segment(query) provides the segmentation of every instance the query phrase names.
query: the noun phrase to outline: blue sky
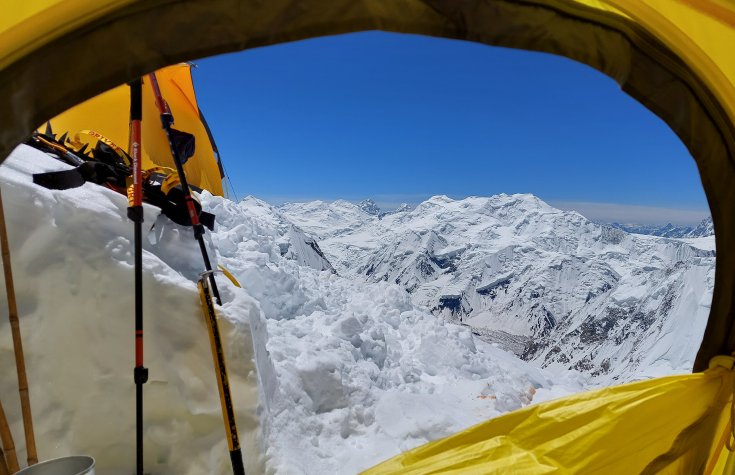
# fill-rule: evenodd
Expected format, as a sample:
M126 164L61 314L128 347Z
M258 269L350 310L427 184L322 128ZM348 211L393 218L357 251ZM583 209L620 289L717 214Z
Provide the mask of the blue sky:
M212 128L237 196L251 194L275 203L312 199L374 199L386 209L403 202L414 204L432 195L445 194L454 198L501 193L532 193L560 207L576 208L595 220L630 216L629 222L695 222L707 214L707 206L694 162L681 142L662 121L621 91L614 81L586 66L555 56L417 36L371 32L314 39L200 60L194 74L199 102Z

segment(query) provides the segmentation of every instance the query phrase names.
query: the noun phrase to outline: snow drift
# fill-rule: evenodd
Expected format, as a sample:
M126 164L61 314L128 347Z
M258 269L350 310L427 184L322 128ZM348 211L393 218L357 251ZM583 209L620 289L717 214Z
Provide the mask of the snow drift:
M129 473L134 465L135 403L133 377L134 352L132 227L126 218L127 198L94 184L67 191L51 191L32 185L30 173L65 168L62 164L28 147L19 147L0 168L2 186L39 456L43 459L82 453L96 457L98 473ZM144 387L145 441L145 470L163 474L227 473L230 468L210 349L194 283L199 265L198 252L187 230L157 219L158 209L145 206L145 226L156 225L144 248L145 322L145 362L151 377ZM258 304L223 281L222 290L226 302L220 313L239 425L249 472L263 471L259 439L258 386L250 333L250 319L260 318ZM22 461L24 449L12 349L7 317L0 319L0 390ZM3 291L0 306L6 307L6 297Z

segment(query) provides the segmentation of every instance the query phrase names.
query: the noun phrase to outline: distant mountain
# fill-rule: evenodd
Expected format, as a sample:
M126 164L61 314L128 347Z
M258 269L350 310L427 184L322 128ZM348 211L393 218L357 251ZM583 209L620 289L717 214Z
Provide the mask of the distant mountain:
M413 302L451 320L469 324L477 334L541 365L570 368L607 378L629 377L640 367L662 366L687 367L695 355L688 345L672 347L669 339L698 340L708 314L714 278L715 252L699 249L680 241L630 234L618 228L591 222L578 213L555 209L532 195L499 195L453 200L445 196L435 196L408 211L377 217L352 204L315 202L294 204L281 208L284 215L318 238L325 254L340 274L372 282L385 281L398 283L410 293Z
M670 223L662 225L629 224L613 223L609 223L610 226L620 229L630 233L649 235L671 238L686 238L705 237L715 234L711 217L706 217L700 224L695 227L689 226L676 226Z
M371 215L378 216L382 214L381 210L375 202L371 199L367 199L360 202L357 206L362 210L367 213Z
M412 208L411 206L406 203L402 203L394 210L388 213L398 213L409 212Z
M712 218L708 217L703 220L703 221L689 233L683 237L690 238L703 237L710 236L714 235L714 228Z
M337 200L330 203L322 201L314 201L302 203L285 203L279 207L278 211L299 227L306 230L321 240L332 237L351 234L367 222L378 217L364 211L359 206L345 200Z

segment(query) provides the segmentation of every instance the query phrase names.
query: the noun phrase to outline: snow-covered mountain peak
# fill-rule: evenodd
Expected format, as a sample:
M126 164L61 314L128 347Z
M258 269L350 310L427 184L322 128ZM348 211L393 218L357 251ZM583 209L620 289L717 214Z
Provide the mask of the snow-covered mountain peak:
M370 199L366 199L362 201L357 205L362 211L374 216L378 216L382 214L382 210L380 208L375 202L374 200Z
M332 202L316 201L293 203L286 203L279 207L279 211L292 222L303 229L309 229L309 232L319 239L324 239L329 237L347 234L353 232L367 222L378 218L365 212L355 204L345 200L337 200Z
M393 210L388 213L389 214L401 213L410 211L412 208L409 204L405 203L401 203L397 208Z
M468 323L480 334L544 365L555 365L609 377L631 374L649 356L644 352L667 332L684 334L684 338L698 338L707 315L714 274L714 252L677 240L630 234L610 226L593 223L577 212L558 210L532 194L501 194L488 197L472 197L456 200L444 195L433 196L409 212L388 214L381 218L353 219L348 230L338 224L339 233L319 228L323 250L341 274L372 282L397 282L411 294L413 302L449 319ZM667 364L682 368L688 366L695 355L674 351L666 357ZM599 326L608 337L581 342L580 338ZM686 314L686 324L677 323L680 315ZM554 351L559 341L567 341ZM299 217L286 213L291 220Z
M695 228L684 236L682 237L691 238L698 238L702 237L711 236L715 234L714 230L714 226L711 215L701 221Z

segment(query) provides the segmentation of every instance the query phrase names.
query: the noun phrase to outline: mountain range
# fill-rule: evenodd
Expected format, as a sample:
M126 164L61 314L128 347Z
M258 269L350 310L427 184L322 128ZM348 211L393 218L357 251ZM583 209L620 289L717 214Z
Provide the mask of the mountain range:
M578 370L601 379L625 379L645 368L647 373L665 372L690 366L709 311L714 278L715 254L710 245L697 247L681 240L629 233L618 227L592 222L576 212L558 210L530 194L502 195L457 200L437 195L412 208L386 214L371 203L355 205L347 201L288 203L278 209L286 218L317 240L327 259L339 274L368 282L384 281L399 284L410 294L412 302L450 320L470 326L476 335L541 366ZM705 220L698 228L698 233L706 234L712 223ZM687 342L683 345L672 345L672 339Z
M610 223L610 226L632 233L658 236L672 238L694 238L705 237L714 235L714 229L713 222L711 217L707 217L700 222L697 226L674 225L670 223L663 225L632 224Z

